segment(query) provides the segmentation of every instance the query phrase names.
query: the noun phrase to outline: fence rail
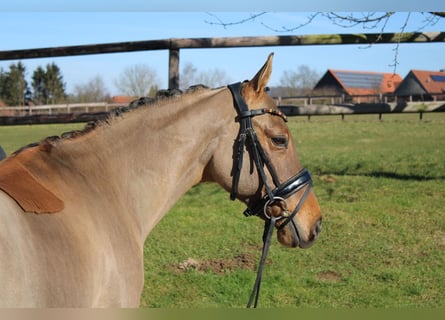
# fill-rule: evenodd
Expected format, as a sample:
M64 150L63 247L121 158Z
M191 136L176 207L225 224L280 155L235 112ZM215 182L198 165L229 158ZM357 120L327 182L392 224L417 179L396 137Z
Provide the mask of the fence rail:
M417 113L440 112L445 112L445 101L438 101L434 102L410 102L388 103L368 103L346 104L322 105L299 106L293 105L281 105L278 107L289 116L310 115L334 115L357 114L373 114L396 113Z
M38 124L86 122L97 120L104 119L109 115L111 111L119 107L125 107L126 105L113 103L99 102L97 103L87 103L65 104L50 105L30 106L4 107L0 107L0 125Z
M425 100L420 100L420 97L406 96L399 96L392 94L377 94L355 95L341 95L337 94L325 95L306 95L283 97L275 97L275 99L280 105L289 104L298 105L302 104L305 106L320 104L328 104L332 105L337 104L344 104L352 101L357 104L364 103L395 103L412 102L419 100L417 103L427 102L435 102L444 100L445 96L445 93L441 92L442 93L428 93L427 96L431 98L424 101Z
M82 112L86 113L95 112L106 112L110 111L115 108L125 106L127 106L123 104L102 102L96 102L92 103L84 103L62 104L47 105L29 106L12 106L0 107L0 116L9 115L19 116L28 115L42 114L49 115L61 113L77 113Z
M116 108L126 106L121 104L113 104L102 102L97 103L69 104L50 105L27 107L0 107L0 125L35 124L86 122L105 118ZM421 120L423 113L436 112L445 112L445 101L410 102L372 103L365 103L347 104L343 103L331 104L310 104L312 105L284 104L281 100L278 101L279 107L283 112L289 116L306 116L309 118L315 115L341 115L343 119L345 115L352 114L378 114L380 119L385 113L418 113Z
M445 32L410 32L408 33L380 33L358 34L328 34L249 37L192 38L172 38L168 39L111 43L31 49L0 51L0 60L7 60L41 58L113 53L160 50L169 50L169 89L179 89L179 49L212 48L258 47L273 46L299 46L314 45L377 44L400 43L432 43L445 42Z

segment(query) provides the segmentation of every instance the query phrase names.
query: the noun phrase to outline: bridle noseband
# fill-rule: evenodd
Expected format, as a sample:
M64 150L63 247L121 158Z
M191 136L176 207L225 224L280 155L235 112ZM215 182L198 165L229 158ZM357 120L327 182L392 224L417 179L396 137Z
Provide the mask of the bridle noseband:
M312 180L308 169L303 169L295 175L283 183L280 183L278 176L268 156L261 145L252 124L252 117L268 114L281 117L287 123L287 117L279 110L266 108L249 110L248 106L241 94L242 83L238 82L228 86L232 94L240 125L237 150L234 156L234 167L232 184L231 199L234 200L238 193L238 186L243 164L244 149L248 148L262 183L263 183L266 193L260 201L249 206L244 212L244 216L262 216L265 220L265 226L263 234L263 246L262 255L257 273L257 277L247 307L250 307L255 297L254 307L257 306L261 281L262 273L270 244L273 231L278 221L283 220L277 228L280 230L290 224L295 237L299 239L298 230L293 219L302 207L312 188ZM306 187L298 203L292 212L288 212L286 199L297 192ZM283 202L285 207L280 216L269 216L267 209L278 202ZM265 169L266 167L276 187L272 187L267 177Z

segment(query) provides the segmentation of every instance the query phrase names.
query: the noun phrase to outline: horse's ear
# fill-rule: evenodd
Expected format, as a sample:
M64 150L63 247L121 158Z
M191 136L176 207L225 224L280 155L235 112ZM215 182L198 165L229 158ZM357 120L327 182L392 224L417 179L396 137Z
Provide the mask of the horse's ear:
M256 93L259 93L263 91L267 85L268 82L272 72L272 62L274 53L270 53L267 60L263 66L258 72L252 79L249 83L249 84Z

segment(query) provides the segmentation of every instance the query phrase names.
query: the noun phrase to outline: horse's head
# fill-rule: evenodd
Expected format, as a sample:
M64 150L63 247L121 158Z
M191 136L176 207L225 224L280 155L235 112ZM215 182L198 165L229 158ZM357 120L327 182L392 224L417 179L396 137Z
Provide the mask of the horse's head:
M286 118L278 109L272 98L267 93L266 86L272 72L272 54L252 80L228 86L233 96L231 106L236 112L236 119L226 131L217 148L210 164L212 180L215 180L225 188L231 191L232 198L237 198L248 205L245 215L257 215L266 220L274 220L278 229L277 237L282 244L291 247L307 248L313 243L321 229L321 212L315 196L312 190L312 180L307 170L303 169L299 161L293 139L286 123ZM231 174L228 178L227 169L231 167Z

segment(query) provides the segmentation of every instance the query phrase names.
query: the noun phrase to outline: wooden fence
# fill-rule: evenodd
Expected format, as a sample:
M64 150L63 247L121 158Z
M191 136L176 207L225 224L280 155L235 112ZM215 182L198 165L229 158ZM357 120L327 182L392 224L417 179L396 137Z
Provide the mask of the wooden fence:
M156 40L125 42L71 46L18 50L0 51L0 60L10 60L85 55L142 51L169 50L169 89L179 89L179 69L180 49L228 48L247 47L327 45L345 45L402 43L445 43L445 32L411 32L409 33L380 33L358 34L334 34L273 36L249 37L192 38L186 38L180 39L176 38Z
M344 104L353 102L357 104L364 103L398 103L418 101L415 99L411 96L399 96L392 94L345 95L340 95L307 95L283 97L275 97L278 104L285 104L309 106L316 104L328 104L332 105L337 104ZM445 93L438 93L436 94L428 94L431 98L431 100L426 100L423 102L435 102L444 100Z
M96 103L86 103L66 104L31 106L0 107L0 125L38 124L61 123L67 123L86 122L98 120L106 118L114 109L121 107L125 107L128 105L102 102Z
M445 43L445 32L415 32L413 33L381 33L359 34L333 34L282 36L240 37L167 39L72 46L18 50L0 51L0 60L8 60L71 56L125 52L164 50L169 50L169 89L177 89L179 85L179 71L180 49L226 48L249 47L282 46L333 45L343 45L403 43ZM0 108L0 125L26 123L83 122L107 116L110 109L117 106L101 103L83 105L79 104L47 106ZM337 114L354 113L364 110L362 105L357 108L350 105L331 106L325 105L312 107L313 100L298 107L294 102L292 106L284 106L282 101L278 101L286 112L291 115L331 114L338 111ZM407 108L392 107L387 104L383 104L372 113L393 112L407 112ZM443 106L427 107L415 112L442 111Z
M311 116L318 115L341 115L342 119L349 114L378 114L381 120L383 114L390 113L418 113L421 120L424 113L433 112L445 112L445 101L426 101L414 102L410 101L398 102L360 103L351 104L343 103L335 103L336 99L341 99L341 97L330 96L335 100L332 104L312 104L317 99L300 98L304 99L304 103L296 103L296 98L290 98L292 103L291 105L287 99L276 99L277 103L282 111L289 116L306 116L310 119ZM99 103L65 104L24 107L0 107L0 125L36 124L86 122L105 118L117 108L128 106L120 104L112 104L104 102Z

